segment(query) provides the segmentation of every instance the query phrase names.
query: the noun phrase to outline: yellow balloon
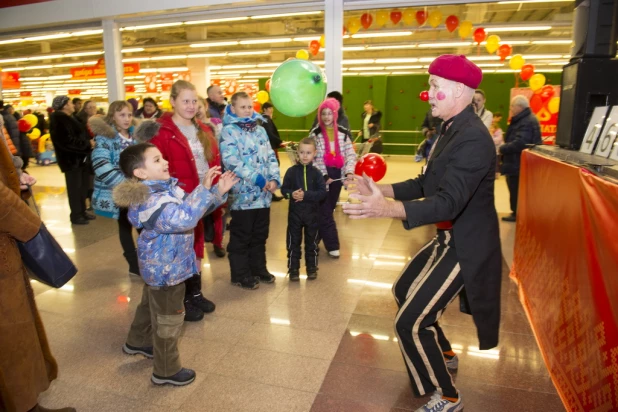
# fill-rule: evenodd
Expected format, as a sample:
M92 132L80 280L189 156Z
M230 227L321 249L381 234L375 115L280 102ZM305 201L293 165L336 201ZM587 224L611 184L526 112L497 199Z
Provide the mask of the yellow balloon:
M486 44L486 48L489 53L492 54L498 50L500 43L500 37L496 35L489 35L487 39Z
M31 127L35 127L38 123L38 118L33 114L28 114L24 116L23 117L23 118Z
M309 54L307 50L302 49L296 52L296 58L306 60L310 59L309 58Z
M464 39L470 36L472 32L473 28L473 24L469 21L468 22L467 20L460 23L458 31L461 38Z
M161 102L161 108L166 111L171 111L172 109L172 107L170 101L167 99L166 99Z
M321 35L319 39L319 41L320 47L324 48L325 46L325 36L323 35Z
M269 99L269 93L263 90L261 91L259 91L256 95L257 101L261 104L262 104L266 103Z
M429 15L428 20L430 25L434 28L436 28L442 23L443 17L442 13L438 10L435 10L429 13Z
M48 133L40 137L38 148L39 153L42 153L46 151L46 143L50 138L50 134Z
M376 13L376 23L378 27L382 27L388 22L389 18L389 14L387 11L381 10Z
M541 89L545 84L546 80L545 76L543 74L537 73L532 76L529 81L530 88L534 91Z
M549 102L548 105L548 109L551 114L555 114L559 112L560 102L560 97L552 97Z
M36 140L37 139L41 136L41 132L38 128L34 128L27 136L32 140ZM28 114L27 116L29 116ZM25 119L25 116L24 117Z
M416 18L416 12L412 9L406 9L403 11L403 15L402 17L405 25L412 25Z
M521 54L517 54L513 56L512 56L509 62L509 65L511 69L515 70L519 70L524 66L525 62L525 60Z
M361 23L359 18L353 18L349 19L346 26L348 31L352 35L356 34L360 29L361 27Z

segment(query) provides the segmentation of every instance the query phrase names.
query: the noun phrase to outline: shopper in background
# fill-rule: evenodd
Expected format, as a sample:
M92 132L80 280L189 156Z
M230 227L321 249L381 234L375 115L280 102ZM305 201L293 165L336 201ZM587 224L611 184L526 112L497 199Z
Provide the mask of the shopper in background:
M382 153L383 145L379 133L381 126L380 124L382 116L381 112L375 109L371 100L364 101L364 111L361 115L362 123L361 129L357 135L362 138L362 143L371 143L371 153Z
M489 129L491 126L493 118L493 114L485 108L486 99L484 91L478 88L475 92L472 103L476 113L480 118L483 123Z
M226 106L226 102L223 94L220 87L217 85L212 85L207 88L207 100L211 119L223 119L223 112Z
M82 99L78 97L76 97L72 99L72 100L74 107L74 116L75 116L81 111L82 107Z
M83 103L82 109L77 113L76 117L82 124L86 126L90 118L95 115L97 110L96 104L93 100L88 100Z
M143 104L141 108L134 114L136 118L144 119L159 118L164 114L159 108L156 102L153 98L147 97L143 99Z
M88 224L95 216L86 212L86 201L90 177L88 159L93 147L84 127L73 117L74 107L70 99L64 95L54 97L52 104L54 111L50 116L50 133L58 164L65 176L69 205L71 210L70 217L71 223L81 225Z

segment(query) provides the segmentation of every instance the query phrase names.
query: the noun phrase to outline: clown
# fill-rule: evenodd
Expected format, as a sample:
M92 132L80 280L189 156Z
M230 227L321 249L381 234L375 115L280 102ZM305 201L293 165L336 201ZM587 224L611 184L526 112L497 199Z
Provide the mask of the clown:
M357 191L350 196L361 201L343 205L344 212L354 219L384 217L401 219L405 228L409 229L428 224L436 224L437 235L420 250L393 285L393 293L399 308L395 321L397 337L415 394L419 396L433 393L428 403L416 411L425 412L463 411L463 398L455 387L450 372L458 368L458 360L438 322L447 305L461 293L462 309L473 315L481 350L497 347L500 318L501 254L497 215L494 204L495 149L489 132L470 104L475 91L482 79L482 70L463 56L443 55L433 61L429 68L429 101L432 115L445 121L429 155L428 164L417 178L390 185L377 185L366 177L354 176L351 180Z

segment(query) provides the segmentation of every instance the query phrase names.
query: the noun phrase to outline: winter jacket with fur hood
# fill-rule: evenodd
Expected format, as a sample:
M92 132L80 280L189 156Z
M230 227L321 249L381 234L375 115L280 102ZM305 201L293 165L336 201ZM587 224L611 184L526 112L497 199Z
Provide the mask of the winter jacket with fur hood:
M175 286L199 272L194 251L194 229L204 214L210 213L226 201L227 194L220 196L216 185L209 190L200 184L190 194L183 191L178 185L178 179L172 178L165 181L144 181L128 180L118 185L113 191L114 201L121 207L129 207L128 219L135 228L142 228L137 247L140 272L145 282L151 286Z
M94 116L88 120L88 126L95 136L95 148L91 154L92 166L95 174L94 187L94 192L92 198L92 206L96 214L106 217L117 219L119 218L119 209L112 199L112 192L115 187L126 179L119 167L119 161L121 150L121 143L123 139L114 127L105 122L104 117ZM132 139L131 145L136 144L135 140Z
M265 129L257 124L258 119L265 120L254 112L252 118L240 118L231 112L231 104L225 108L224 127L221 133L219 145L224 169L234 172L241 180L233 186L230 192L230 210L244 210L266 208L270 207L273 193L263 190L267 182L275 181L279 187L281 182L279 165Z

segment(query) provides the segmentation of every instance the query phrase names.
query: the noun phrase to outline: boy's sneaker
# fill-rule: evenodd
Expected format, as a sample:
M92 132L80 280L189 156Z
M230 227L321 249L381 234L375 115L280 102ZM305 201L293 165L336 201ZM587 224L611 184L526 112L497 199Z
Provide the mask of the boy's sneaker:
M276 277L267 271L266 271L255 277L258 281L260 283L274 283L276 279Z
M193 305L190 299L184 299L185 312L185 316L184 321L187 322L194 322L202 320L204 317L204 312L199 308Z
M222 258L226 256L226 252L225 248L215 245L214 246L214 252L216 256Z
M299 276L299 269L289 269L289 280L292 281L299 281L300 277Z
M201 292L197 295L194 295L189 298L190 304L200 309L204 313L211 313L215 311L216 305L211 301L207 299L203 296Z
M123 352L126 354L131 355L135 355L140 354L146 357L147 358L151 359L154 357L153 352L153 347L135 347L125 343L122 348Z
M452 402L448 400L442 398L442 394L435 392L432 396L430 401L422 407L416 410L415 412L458 412L464 410L461 394L456 402Z
M445 362L447 367L449 371L456 371L458 368L458 356L456 355L450 358L446 356L445 357Z
M259 281L255 278L257 277L249 276L245 278L240 280L234 281L232 281L232 284L240 287L244 289L246 289L253 290L258 288L259 286Z
M318 269L316 268L308 268L307 271L307 279L310 280L314 280L316 279L318 274L317 275Z
M333 250L328 252L329 256L332 258L338 259L340 256L340 251L338 250Z
M179 372L174 375L169 377L165 377L159 376L153 373L151 377L151 381L156 385L162 385L169 384L177 386L182 386L187 385L191 383L195 380L196 374L193 370L185 368L181 368Z

